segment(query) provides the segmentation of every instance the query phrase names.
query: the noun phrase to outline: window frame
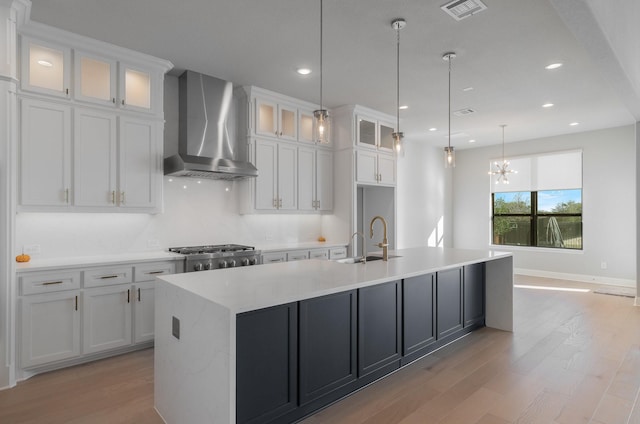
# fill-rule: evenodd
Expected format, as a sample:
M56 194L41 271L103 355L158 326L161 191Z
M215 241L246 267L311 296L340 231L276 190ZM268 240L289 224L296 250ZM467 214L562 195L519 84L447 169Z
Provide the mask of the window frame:
M538 225L538 218L543 217L580 217L580 234L582 239L583 233L583 213L565 213L543 212L538 212L538 192L547 190L538 190L534 191L495 192L491 192L491 244L498 246L511 246L526 247L548 249L556 249L572 251L582 251L584 247L583 239L580 244L580 248L576 248L549 246L539 246L537 241ZM529 217L530 225L529 245L513 245L502 243L496 243L494 229L496 217ZM530 213L500 213L496 214L495 209L495 195L502 193L530 193L531 205ZM582 190L580 187L581 201L582 205ZM572 189L563 189L567 191Z

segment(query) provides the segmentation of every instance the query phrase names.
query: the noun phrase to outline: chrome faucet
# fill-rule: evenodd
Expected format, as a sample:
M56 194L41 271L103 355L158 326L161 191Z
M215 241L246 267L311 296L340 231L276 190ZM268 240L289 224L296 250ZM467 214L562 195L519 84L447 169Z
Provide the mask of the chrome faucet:
M375 216L370 223L370 238L373 238L373 226L375 221L379 219L383 225L383 238L382 242L377 244L377 246L383 248L383 261L388 261L388 251L387 228L387 224L385 220L382 216Z
M362 246L363 251L362 260L359 262L364 263L366 263L366 242L364 234L361 232L357 231L350 237L350 241L352 241L354 237L354 236L358 235L362 237L363 247ZM354 242L352 245L352 253L354 257L355 257L357 253L355 247L356 247Z

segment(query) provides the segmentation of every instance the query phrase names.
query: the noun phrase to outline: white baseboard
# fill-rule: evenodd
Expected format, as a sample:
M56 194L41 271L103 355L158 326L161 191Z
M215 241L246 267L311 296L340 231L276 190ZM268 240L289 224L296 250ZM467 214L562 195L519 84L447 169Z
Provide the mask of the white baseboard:
M636 306L640 307L640 297L636 297L635 299L634 306Z
M588 283L610 285L636 289L636 281L634 280L595 276L580 274L574 274L554 272L519 268L514 268L514 274L547 278L561 279L564 280L576 281ZM640 298L636 298L636 305L639 306Z

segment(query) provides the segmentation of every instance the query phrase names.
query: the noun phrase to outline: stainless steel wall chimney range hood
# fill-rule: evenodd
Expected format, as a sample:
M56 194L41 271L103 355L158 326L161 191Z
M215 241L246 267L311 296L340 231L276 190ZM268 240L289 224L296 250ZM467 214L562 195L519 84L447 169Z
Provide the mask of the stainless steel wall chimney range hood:
M246 143L236 139L235 114L232 83L220 79L186 70L179 78L179 127L178 154L164 159L164 175L231 180L241 179L258 176L258 171L254 165L244 159L247 157Z

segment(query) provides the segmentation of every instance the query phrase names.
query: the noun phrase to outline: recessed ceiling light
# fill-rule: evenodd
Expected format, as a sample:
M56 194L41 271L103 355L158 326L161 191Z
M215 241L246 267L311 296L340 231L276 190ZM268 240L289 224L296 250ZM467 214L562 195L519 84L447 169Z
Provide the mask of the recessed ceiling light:
M470 138L469 143L474 143L477 141L475 139L471 139Z
M401 105L403 106L399 106L400 111L401 110L405 110L409 108L409 106L407 105Z
M580 124L577 122L573 122L568 125L572 126L576 126Z
M474 90L474 87L465 87L467 88L463 88L462 91L466 92Z
M302 75L308 75L312 72L311 69L307 68L299 68L295 71L299 74Z
M430 130L428 131L432 132L437 130L437 128L433 127L428 129Z
M552 103L546 103L541 106L544 108L549 108L554 106L554 104Z
M563 66L563 64L558 62L559 63L553 63L546 66L545 69L550 70L556 69L562 66Z
M53 63L49 62L51 61L43 60L38 60L37 63L42 66L47 67L53 67Z

